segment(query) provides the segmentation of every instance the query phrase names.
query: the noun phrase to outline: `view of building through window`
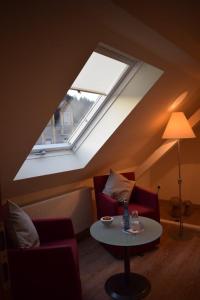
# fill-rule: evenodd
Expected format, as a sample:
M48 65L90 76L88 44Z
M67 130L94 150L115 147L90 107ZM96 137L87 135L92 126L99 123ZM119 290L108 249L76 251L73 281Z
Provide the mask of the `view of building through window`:
M94 117L108 99L116 87L125 75L130 66L126 63L113 57L96 52L93 52L79 74L55 111L53 115L33 148L33 151L51 149L61 147L66 147L70 148L73 144L83 132L89 123Z
M83 122L91 108L99 100L101 96L97 94L86 92L71 90L69 90L66 94L53 115L51 119L45 128L38 140L36 144L37 145L53 144L66 143L74 131L81 122Z

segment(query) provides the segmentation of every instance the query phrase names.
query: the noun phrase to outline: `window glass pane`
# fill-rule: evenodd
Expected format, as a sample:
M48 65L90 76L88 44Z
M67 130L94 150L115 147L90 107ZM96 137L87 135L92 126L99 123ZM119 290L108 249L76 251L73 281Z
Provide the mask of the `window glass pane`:
M97 94L73 90L69 90L59 105L51 119L45 128L42 134L35 145L51 144L66 143L74 131L80 123L87 123L88 121L87 116L90 111L98 101L102 97Z

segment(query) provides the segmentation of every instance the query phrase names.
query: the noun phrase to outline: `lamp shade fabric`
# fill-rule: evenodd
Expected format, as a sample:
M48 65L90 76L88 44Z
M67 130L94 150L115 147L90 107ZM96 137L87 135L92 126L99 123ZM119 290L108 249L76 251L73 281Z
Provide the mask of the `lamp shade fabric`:
M188 121L183 112L173 112L168 122L162 137L164 139L177 139L194 138L195 136L195 135Z

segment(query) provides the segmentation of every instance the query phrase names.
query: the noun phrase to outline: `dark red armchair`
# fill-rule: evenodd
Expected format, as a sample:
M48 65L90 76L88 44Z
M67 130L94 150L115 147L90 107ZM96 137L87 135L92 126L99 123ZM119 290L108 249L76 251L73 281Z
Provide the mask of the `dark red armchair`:
M51 300L59 299L60 300L81 300L81 285L79 271L79 262L77 245L71 220L67 218L61 219L42 219L34 220L34 224L39 234L41 244L39 247L22 249L8 249L8 257L13 300L34 300L32 299L42 300L46 299Z
M135 185L132 192L129 203L129 212L134 210L138 210L140 216L148 217L160 222L160 214L158 196L157 194L144 189ZM109 216L122 215L123 213L123 206L113 198L101 192L104 188L109 175L103 175L101 176L96 176L93 178L95 195L96 201L97 213L97 217L99 220L102 216L111 215ZM131 255L138 254L142 253L155 247L159 243L159 239L153 242L144 245L135 247L131 247L130 252ZM105 248L114 256L118 258L123 258L123 250L121 247L105 245ZM135 180L135 176L133 172L123 173L121 174L130 180Z

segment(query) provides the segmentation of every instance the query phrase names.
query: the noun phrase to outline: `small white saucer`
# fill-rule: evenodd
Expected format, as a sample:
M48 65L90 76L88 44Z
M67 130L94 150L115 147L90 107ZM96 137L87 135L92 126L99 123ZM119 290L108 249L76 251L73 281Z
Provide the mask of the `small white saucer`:
M132 234L138 234L144 231L144 227L142 223L138 222L140 223L134 224L132 224L131 228L128 230L127 231Z

